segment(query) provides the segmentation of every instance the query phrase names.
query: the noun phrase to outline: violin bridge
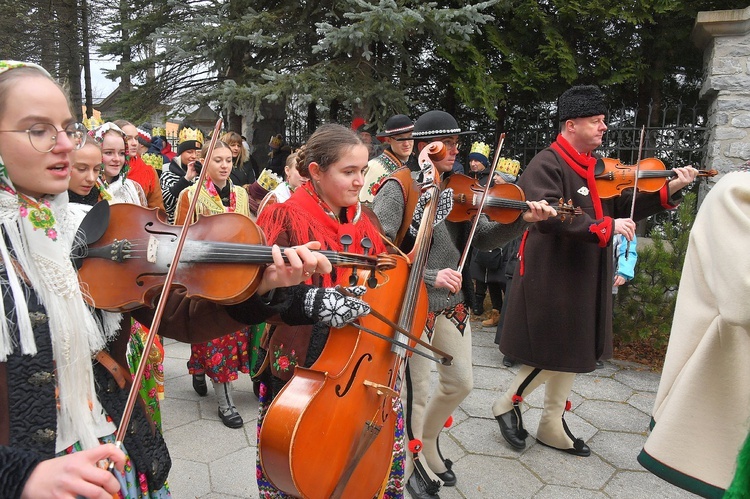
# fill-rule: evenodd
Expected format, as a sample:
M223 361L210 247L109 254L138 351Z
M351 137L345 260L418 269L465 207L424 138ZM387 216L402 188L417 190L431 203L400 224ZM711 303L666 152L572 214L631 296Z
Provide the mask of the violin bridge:
M148 242L147 247L147 259L149 263L156 263L158 246L159 242L153 235L151 235Z
M377 390L378 394L382 396L385 395L389 397L398 397L399 395L397 392L388 386L372 382L368 380L364 380L363 383L366 386Z

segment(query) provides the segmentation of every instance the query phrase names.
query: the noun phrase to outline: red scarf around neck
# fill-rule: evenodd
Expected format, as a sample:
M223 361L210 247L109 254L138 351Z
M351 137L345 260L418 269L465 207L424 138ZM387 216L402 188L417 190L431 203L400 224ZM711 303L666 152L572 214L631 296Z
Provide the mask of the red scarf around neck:
M323 249L338 251L344 251L340 239L345 233L351 236L353 242L347 251L351 253L364 254L360 242L365 237L369 238L375 248L369 254L385 253L386 249L378 231L369 218L364 213L355 220L358 208L356 204L346 208L347 220L353 220L353 222L340 223L333 215L329 207L317 194L309 182L296 190L286 202L272 204L262 211L257 222L266 235L267 244L274 244L285 231L290 237L289 244L298 245L314 240L320 241ZM323 285L327 287L337 284L349 285L345 278L350 272L335 272L330 275L323 275ZM333 282L332 274L337 282Z
M595 218L599 219L603 218L603 211L595 180L595 167L597 159L590 154L582 154L575 150L565 138L559 133L555 141L550 147L557 152L568 165L581 177L585 179L590 193L595 213Z

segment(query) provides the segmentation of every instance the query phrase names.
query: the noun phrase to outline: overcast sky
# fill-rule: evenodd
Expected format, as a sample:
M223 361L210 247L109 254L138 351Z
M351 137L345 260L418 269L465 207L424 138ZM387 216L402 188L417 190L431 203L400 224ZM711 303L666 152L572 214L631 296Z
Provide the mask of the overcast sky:
M117 88L118 82L107 79L102 71L105 69L114 69L116 65L116 61L110 61L102 59L92 55L91 61L92 81L92 90L94 101L100 101L106 97Z

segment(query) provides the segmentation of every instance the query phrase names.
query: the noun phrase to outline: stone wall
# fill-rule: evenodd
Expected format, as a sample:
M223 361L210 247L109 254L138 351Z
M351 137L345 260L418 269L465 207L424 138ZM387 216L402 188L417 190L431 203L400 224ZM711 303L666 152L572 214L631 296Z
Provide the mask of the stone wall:
M692 34L693 40L698 48L704 51L704 79L700 95L708 101L708 147L706 156L705 167L718 170L721 174L750 160L750 6L744 9L706 12L699 12ZM699 195L699 203L710 187L711 182L703 182Z

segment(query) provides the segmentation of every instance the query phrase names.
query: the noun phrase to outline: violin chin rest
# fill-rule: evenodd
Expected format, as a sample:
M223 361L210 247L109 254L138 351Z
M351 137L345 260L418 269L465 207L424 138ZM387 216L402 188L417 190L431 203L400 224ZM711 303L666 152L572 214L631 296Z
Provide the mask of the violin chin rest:
M110 203L103 199L92 207L83 219L77 230L77 233L71 251L71 260L76 269L80 269L87 252L87 247L91 244L97 241L103 236L107 229L110 217Z

